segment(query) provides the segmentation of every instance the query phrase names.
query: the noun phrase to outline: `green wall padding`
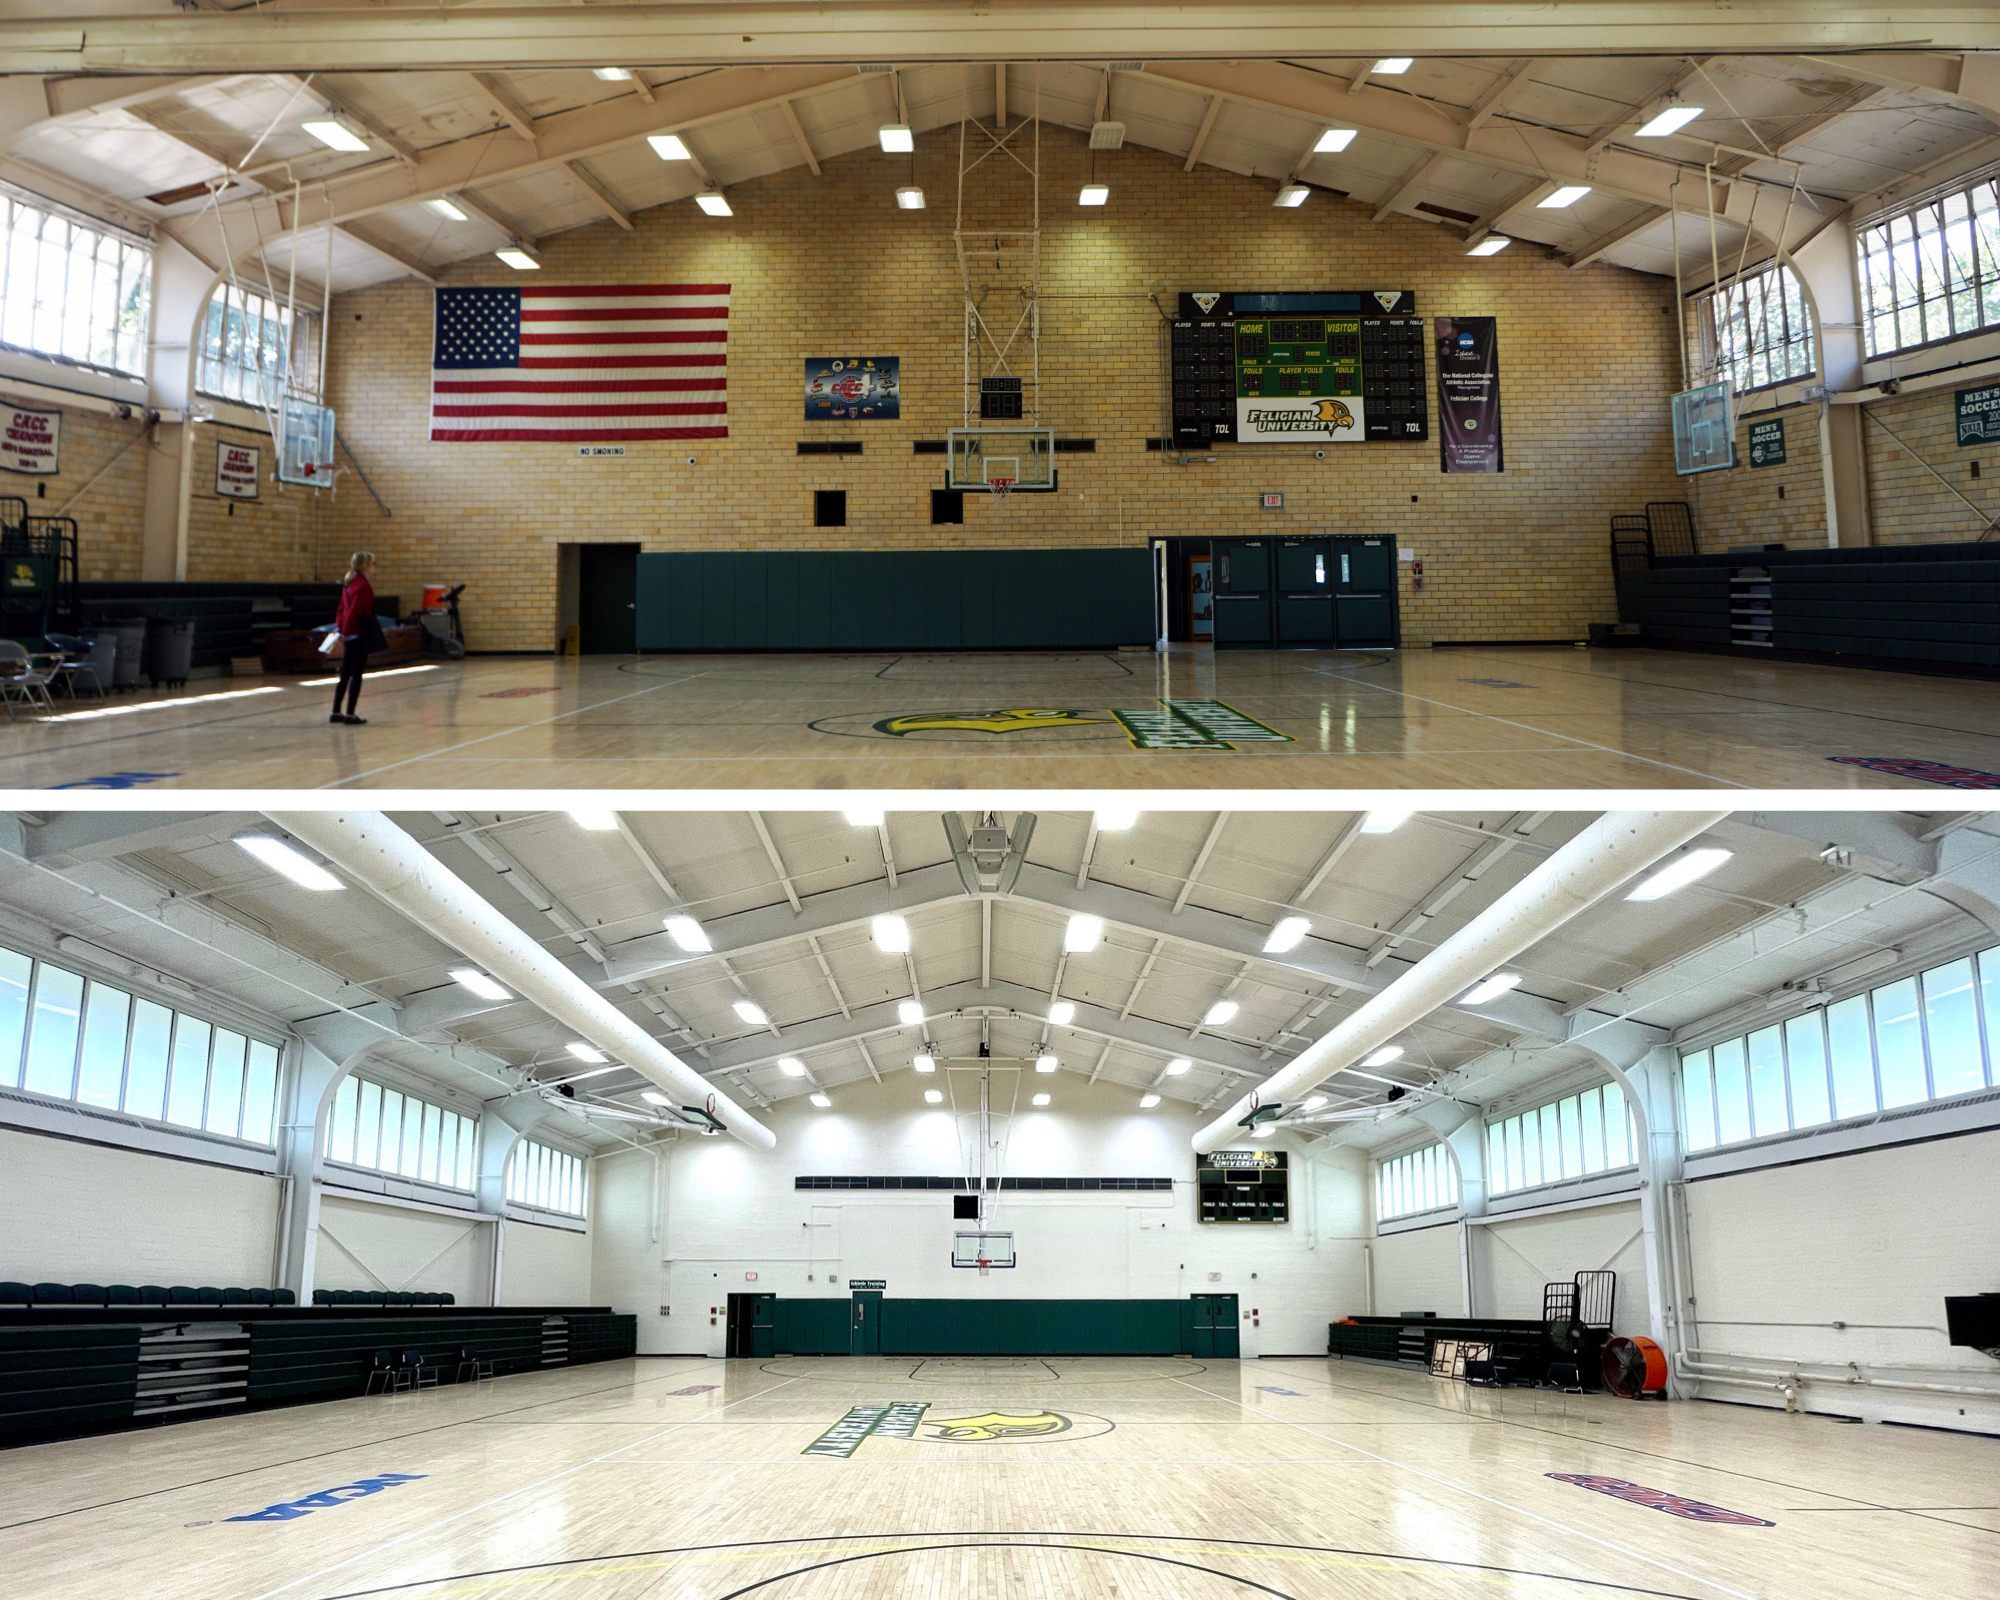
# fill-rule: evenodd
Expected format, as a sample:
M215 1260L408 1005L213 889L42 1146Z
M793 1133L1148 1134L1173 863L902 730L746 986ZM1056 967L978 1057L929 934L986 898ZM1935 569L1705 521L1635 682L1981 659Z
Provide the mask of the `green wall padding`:
M1182 1315L1188 1303L1180 1300L962 1300L885 1298L881 1303L881 1352L885 1355L1173 1355L1186 1352ZM776 1301L775 1348L781 1354L847 1354L850 1299L784 1299Z

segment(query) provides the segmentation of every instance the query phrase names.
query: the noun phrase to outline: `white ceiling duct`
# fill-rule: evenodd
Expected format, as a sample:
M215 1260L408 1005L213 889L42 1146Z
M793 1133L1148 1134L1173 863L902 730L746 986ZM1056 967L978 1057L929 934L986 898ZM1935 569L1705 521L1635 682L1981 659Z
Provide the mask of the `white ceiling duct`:
M1686 812L1608 812L1549 857L1529 875L1394 982L1373 997L1192 1137L1195 1152L1206 1153L1242 1136L1241 1121L1257 1107L1290 1102L1451 1001L1633 876L1729 815L1722 811Z
M775 1148L775 1135L561 964L532 937L505 918L391 820L375 812L272 811L265 814L392 907L413 916L419 925L468 957L585 1040L672 1094L676 1104L708 1106L731 1134L758 1149Z

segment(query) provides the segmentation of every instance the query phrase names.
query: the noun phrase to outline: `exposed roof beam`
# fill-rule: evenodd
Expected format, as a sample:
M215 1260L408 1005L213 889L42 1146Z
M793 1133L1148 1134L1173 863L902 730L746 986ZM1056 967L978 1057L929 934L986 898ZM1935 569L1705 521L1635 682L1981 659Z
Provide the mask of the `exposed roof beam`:
M1420 157L1401 179L1395 182L1377 204L1371 220L1378 224L1395 212L1404 200L1419 187L1424 178L1440 158L1440 153L1433 151Z
M1599 236L1565 258L1568 268L1575 269L1592 264L1617 246L1647 231L1671 214L1667 206L1650 207L1634 219Z
M506 239L519 244L530 251L539 248L539 238L517 224L473 192L468 185L449 191L454 203L495 229Z
M0 152L54 123L89 112L115 111L222 81L225 75L145 77L97 76L37 79L24 77L0 82Z
M1662 83L1638 106L1630 107L1617 118L1602 125L1585 143L1584 150L1587 155L1592 155L1609 146L1618 135L1643 123L1646 111L1664 98L1699 76L1703 67L1711 58L1705 55L1696 57L1685 63Z
M780 103L781 111L793 135L804 161L814 176L821 176L821 167L810 141L791 102L783 99Z
M1505 110L1505 103L1515 86L1532 71L1537 64L1534 57L1517 59L1504 68L1489 87L1477 98L1469 109L1466 125L1469 131L1478 129L1494 116Z
M577 162L566 162L563 169L621 229L630 232L636 228L631 216L619 203L606 187L593 177Z
M415 167L418 160L418 151L399 137L391 128L358 106L348 97L329 87L324 80L315 79L308 93L314 93L327 102L328 106L365 130L371 137L393 153L408 167Z
M1192 142L1184 164L1184 171L1192 171L1199 159L1213 128L1218 114L1226 98L1220 95L1210 95L1205 110Z
M1553 193L1559 185L1543 180L1530 183L1514 191L1504 200L1481 216L1468 231L1466 241L1468 247L1478 244L1495 231L1503 220L1517 211L1535 203Z
M1227 810L1218 812L1190 868L1172 905L1172 910L1176 915L1183 911L1229 819L1230 814Z
M350 225L338 229L342 235L366 250L379 256L422 281L434 285L438 282L433 269L419 259L398 248L376 239Z
M492 73L474 71L468 74L493 110L519 136L532 146L539 142L534 120Z
M1005 131L1007 123L1007 80L1008 62L995 62L994 68L995 80L995 125L998 130Z

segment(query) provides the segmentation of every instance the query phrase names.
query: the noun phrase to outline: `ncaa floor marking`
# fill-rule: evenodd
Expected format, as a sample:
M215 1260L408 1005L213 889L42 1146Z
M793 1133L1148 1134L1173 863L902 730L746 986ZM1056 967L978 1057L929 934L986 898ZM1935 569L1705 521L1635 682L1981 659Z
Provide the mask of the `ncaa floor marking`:
M127 790L143 784L178 778L182 775L177 772L122 771L82 780L47 786L55 790L78 789L111 790Z
M224 1518L228 1522L273 1522L294 1520L315 1511L369 1496L402 1483L422 1480L427 1474L383 1473L302 1497L293 1501L274 1504L260 1511Z
M1764 1527L1775 1527L1771 1521L1708 1504L1665 1491L1644 1487L1619 1478L1594 1474L1546 1473L1547 1478L1582 1487L1615 1498L1689 1520L1711 1523Z
M1950 764L1914 758L1831 757L1832 762L1950 787L1966 789L2000 789L2000 775Z

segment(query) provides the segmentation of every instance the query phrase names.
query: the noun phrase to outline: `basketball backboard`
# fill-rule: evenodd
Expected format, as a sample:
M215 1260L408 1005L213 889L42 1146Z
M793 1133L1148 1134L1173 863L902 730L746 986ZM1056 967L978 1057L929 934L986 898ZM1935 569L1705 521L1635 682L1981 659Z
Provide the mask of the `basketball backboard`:
M277 474L281 482L328 488L334 483L335 415L331 408L288 396L282 403Z
M951 429L948 435L948 482L951 489L990 493L1003 484L1009 492L1048 492L1055 487L1054 430L1040 428L1007 429Z
M1016 1265L1014 1238L1012 1231L962 1230L954 1234L952 1267L969 1269L1012 1268Z

